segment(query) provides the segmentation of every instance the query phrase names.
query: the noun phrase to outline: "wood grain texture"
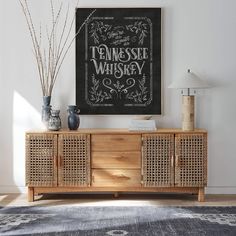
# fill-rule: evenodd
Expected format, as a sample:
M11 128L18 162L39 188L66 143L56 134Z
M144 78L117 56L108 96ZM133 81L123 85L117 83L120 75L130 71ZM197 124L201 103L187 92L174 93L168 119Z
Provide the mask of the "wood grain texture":
M28 187L28 202L33 202L34 200L34 188L32 187Z
M92 172L92 186L97 187L140 187L141 185L141 175L140 170L120 169L93 169Z
M207 132L202 129L196 129L193 131L184 131L180 129L161 129L152 132L144 131L131 132L125 129L80 129L77 131L61 130L56 132L46 131L38 132L34 131L26 133L28 140L26 143L26 150L32 150L27 155L31 157L40 157L35 165L34 169L30 165L26 165L26 169L30 174L33 169L37 170L35 177L39 178L40 185L35 181L32 186L28 181L28 197L29 201L33 201L35 195L40 193L71 192L114 192L118 193L123 192L174 192L197 193L199 201L204 201L204 187L207 183ZM145 150L153 159L153 163L150 162L150 166L158 165L161 168L153 168L153 176L158 176L164 181L167 173L163 171L163 164L170 168L174 168L175 176L171 176L171 182L156 185L144 186L144 174L142 168L142 158L145 158ZM84 147L75 145L77 138L81 135L88 136L87 142L88 154L91 150L91 166L85 171L86 185L71 184L78 175L75 169L76 163L86 161L85 159L81 158L80 153L84 152ZM50 167L53 166L51 173L55 176L53 184L45 184L46 175L38 171L46 168L39 168L38 163L44 157L45 153L49 153L45 158L49 161ZM63 167L71 172L71 181L61 185L61 179L57 171ZM145 149L144 140L150 136L160 135L159 141L151 141L150 145L153 149L149 147ZM172 148L164 148L166 140L162 138L166 136L171 136L175 141L175 146ZM58 138L64 136L73 136L73 140L67 140L67 146L61 146ZM62 162L62 158L66 154L71 161ZM53 154L49 151L54 148ZM90 170L92 173L92 180L90 180L91 175ZM158 155L154 155L155 151Z
M91 156L92 158L92 168L125 168L134 169L141 168L141 152L92 152Z
M182 96L182 127L183 131L193 131L194 129L194 96L190 95L192 96Z
M65 205L82 206L80 205L93 207L96 206L100 207L107 206L129 206L133 205L138 206L175 206L173 207L180 206L236 206L236 194L206 194L205 202L198 202L196 197L196 193L190 194L163 194L155 193L155 194L146 192L145 194L136 192L131 194L118 191L119 196L118 201L114 201L113 194L116 192L100 192L99 195L94 195L89 192L83 192L82 194L78 192L73 194L62 193L58 194L57 193L53 193L49 195L41 195L35 196L35 201L29 203L27 200L27 195L24 193L5 193L0 194L0 198L1 206L5 207L28 206L39 206L44 205L56 207L54 206L58 205Z
M113 135L108 134L104 135L96 134L95 135L91 135L91 146L92 152L99 151L103 152L122 151L141 151L141 135L119 135L121 134Z
M168 128L158 129L154 131L129 131L128 129L122 128L111 128L113 129L99 128L93 129L79 128L79 129L75 131L67 129L62 129L58 131L52 131L38 130L34 130L26 132L26 134L44 133L45 134L61 134L65 133L74 134L99 134L130 134L134 135L139 134L146 134L165 133L171 133L175 134L182 133L206 133L208 132L204 129L195 129L192 131L183 131L182 129L178 128Z
M76 193L83 192L158 192L163 192L170 193L174 192L179 193L199 193L199 188L193 187L157 187L153 188L149 187L148 188L144 187L138 187L132 186L130 187L122 186L98 187L93 186L89 187L35 187L34 189L34 193L41 193L39 194L46 193L61 193L66 192L64 193L71 192L78 192Z
M198 197L198 201L200 202L204 202L205 200L205 192L204 188L199 188Z

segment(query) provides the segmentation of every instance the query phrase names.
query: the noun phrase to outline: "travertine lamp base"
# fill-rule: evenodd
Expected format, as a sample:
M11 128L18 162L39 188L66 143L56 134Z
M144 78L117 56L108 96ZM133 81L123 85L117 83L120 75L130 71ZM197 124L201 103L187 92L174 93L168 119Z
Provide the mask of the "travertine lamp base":
M182 130L185 131L193 131L194 129L194 96L184 96L186 95L182 96Z

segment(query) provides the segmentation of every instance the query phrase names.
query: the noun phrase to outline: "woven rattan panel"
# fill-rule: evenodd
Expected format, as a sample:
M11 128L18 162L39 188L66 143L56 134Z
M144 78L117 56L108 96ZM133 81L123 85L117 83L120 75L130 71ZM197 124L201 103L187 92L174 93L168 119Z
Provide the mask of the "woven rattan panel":
M90 186L90 135L82 134L63 134L59 136L59 168L58 172L59 180L59 186Z
M26 184L29 186L36 186L34 187L41 186L56 186L57 182L57 170L56 166L57 156L57 135L47 134L27 134L26 137Z
M182 186L201 187L206 185L207 179L207 138L206 134L177 134L175 141L175 149L176 153L175 166L176 166L175 173L175 182L176 186Z
M143 182L143 186L147 187L170 186L173 182L174 174L174 170L172 160L174 152L174 135L170 134L151 134L149 135L147 134L142 136L143 143L142 154L142 164Z

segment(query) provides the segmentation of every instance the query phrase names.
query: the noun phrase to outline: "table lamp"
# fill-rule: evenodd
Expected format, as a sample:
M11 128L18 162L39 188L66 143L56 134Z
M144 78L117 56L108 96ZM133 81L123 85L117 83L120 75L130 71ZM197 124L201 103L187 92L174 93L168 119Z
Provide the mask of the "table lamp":
M197 75L193 73L192 73L189 68L186 74L186 75L177 80L173 81L169 86L168 88L182 89L182 130L185 131L193 131L194 129L194 94L196 93L196 89L201 89L210 87L209 86L209 85L198 77Z

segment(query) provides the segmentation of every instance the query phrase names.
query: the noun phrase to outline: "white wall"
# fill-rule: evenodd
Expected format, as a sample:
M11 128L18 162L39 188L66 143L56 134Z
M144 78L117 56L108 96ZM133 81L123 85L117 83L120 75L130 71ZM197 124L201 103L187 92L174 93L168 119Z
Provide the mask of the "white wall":
M236 169L235 140L234 135L236 131L236 108L235 104L236 98L235 90L236 86L236 27L235 0L128 0L113 1L109 0L81 0L79 4L82 7L162 7L163 20L162 73L163 82L164 116L155 116L159 127L181 127L181 97L179 92L167 88L171 81L180 76L189 68L216 87L202 92L196 98L196 126L207 129L209 133L209 139L208 193L236 193ZM1 109L0 118L0 192L14 192L25 191L24 184L24 134L26 130L39 128L42 97L36 66L31 50L32 46L24 18L18 0L0 0L0 105ZM75 93L74 89L75 79L75 57L73 47L63 66L53 93L53 105L61 109L61 116L63 120L63 126L66 127L66 106L75 102ZM81 127L127 127L131 116L81 116ZM49 1L45 0L30 1L34 23L39 24L39 19L43 17L50 25L50 18L47 12ZM76 2L67 0L71 3Z

